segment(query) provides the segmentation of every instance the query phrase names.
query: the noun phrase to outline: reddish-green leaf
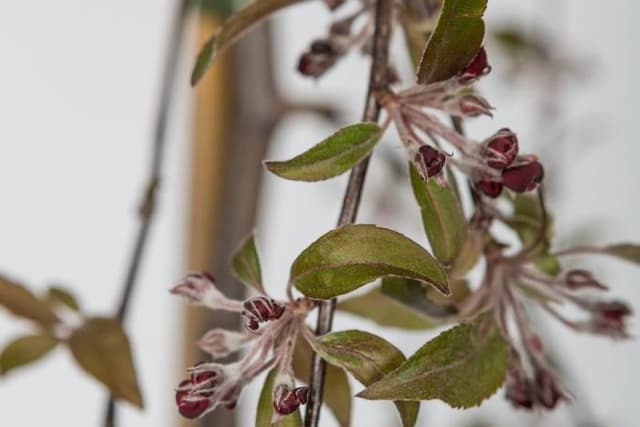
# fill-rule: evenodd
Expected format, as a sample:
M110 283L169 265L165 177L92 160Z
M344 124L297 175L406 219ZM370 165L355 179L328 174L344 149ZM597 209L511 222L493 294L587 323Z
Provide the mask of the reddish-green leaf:
M260 261L255 242L255 237L252 233L241 245L239 249L236 252L232 260L233 273L243 282L248 285L253 287L263 293L264 291L262 280Z
M328 334L318 338L313 348L329 363L346 370L352 374L358 381L367 386L381 379L387 374L405 362L406 358L395 346L382 338L366 332L355 330L347 330ZM404 427L411 427L415 425L420 405L416 402L395 402Z
M425 183L414 166L410 163L410 180L416 200L420 206L424 229L428 237L435 256L443 265L448 266L452 264L460 252L465 240L466 228L466 221L459 201L451 185L447 184L441 187L435 180L431 179Z
M226 20L222 26L205 44L201 49L192 73L191 80L191 84L194 85L201 79L212 64L216 55L237 41L256 24L268 15L302 0L261 0L250 3Z
M13 341L6 346L0 355L0 374L4 375L11 370L34 362L46 355L58 344L56 339L47 334L38 334L21 337Z
M290 280L300 292L311 298L329 298L344 294L382 277L394 276L411 278L427 285L433 286L445 294L449 293L447 277L439 263L422 247L405 236L394 231L373 225L357 224L344 226L327 233L313 243L298 256L291 267Z
M425 84L445 80L457 74L474 56L482 44L485 27L482 17L487 5L487 0L444 0L443 7L436 26L428 41L418 68L417 77L419 83Z
M14 314L34 321L46 328L50 327L59 321L56 316L47 304L36 297L28 290L23 286L4 277L0 276L0 304Z
M382 135L382 129L374 123L358 123L343 128L305 152L289 160L279 162L273 161L264 163L268 170L281 177L292 180L305 181L314 181L325 180L340 175L353 167L372 150Z
M490 315L479 316L473 323L459 325L443 333L423 346L402 365L357 395L369 399L400 400L422 400L439 399L456 408L467 408L478 405L497 391L504 381L507 370L509 355L509 346L495 326Z
M69 340L69 345L74 356L78 363L84 370L106 386L116 398L123 399L141 408L143 404L141 393L138 384L130 347L128 339L119 320L111 318L89 318L84 325L75 331Z
M337 309L359 316L369 319L382 326L400 328L410 330L419 330L430 329L438 325L439 323L420 312L386 295L382 292L380 287L376 287L368 293L355 297L347 299L338 303Z
M278 373L277 369L273 369L268 374L263 385L259 398L256 416L255 427L303 427L300 411L298 410L275 423L271 423L274 411L273 400L273 388L274 382Z
M351 388L347 376L343 370L331 365L327 365L323 400L335 416L338 422L341 427L349 427L351 418L351 407L352 403ZM304 382L308 382L311 372L311 363L313 356L313 351L305 339L299 338L296 343L292 360L292 365L296 378Z
M436 303L430 299L428 289L424 287L421 283L411 279L396 277L388 277L383 279L381 289L382 293L388 297L426 317L432 319L436 322L457 314L457 309L450 305L441 305Z

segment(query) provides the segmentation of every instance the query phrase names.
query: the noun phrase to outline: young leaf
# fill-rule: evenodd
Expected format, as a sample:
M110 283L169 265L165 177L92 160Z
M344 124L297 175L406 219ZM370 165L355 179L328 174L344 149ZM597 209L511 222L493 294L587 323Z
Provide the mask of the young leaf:
M380 287L376 287L368 293L342 301L337 304L337 309L369 319L382 326L400 328L410 330L421 330L430 329L440 324L434 320L388 296L383 293Z
M420 206L424 229L428 237L435 256L443 265L448 266L452 264L460 252L465 240L466 228L466 222L462 208L452 187L447 183L443 188L434 180L423 181L415 167L410 163L410 180L416 200Z
M325 383L323 397L324 402L334 414L338 422L341 427L349 427L351 418L351 402L352 404L351 390L347 376L343 370L331 365L326 365ZM313 351L305 339L299 338L296 343L292 360L292 365L294 373L297 379L304 382L308 381L311 373L311 361L313 357Z
M355 330L347 330L328 334L320 337L314 345L314 349L330 364L344 369L351 373L358 381L367 386L383 378L387 374L405 362L406 358L395 346L380 337L366 332ZM411 427L415 425L420 405L416 402L395 402L404 427Z
M58 319L47 304L36 297L28 290L23 286L4 277L0 276L0 304L14 314L34 321L47 328L58 322Z
M239 249L236 252L232 260L233 273L243 282L248 285L253 287L264 294L264 291L262 281L260 261L255 242L255 237L252 233L241 245Z
M626 243L622 243L618 244L613 244L602 248L601 252L605 254L617 257L627 261L635 263L640 264L640 245L636 244Z
M199 52L191 77L191 83L193 87L204 75L213 63L215 56L234 43L239 39L256 24L268 15L295 3L301 0L261 0L250 3L226 20L222 26L204 45Z
M45 334L38 334L36 335L30 335L18 338L6 346L0 355L0 375L4 375L11 370L34 362L41 358L51 351L57 345L57 340L49 335Z
M446 274L436 260L422 247L400 233L373 225L355 224L341 227L325 234L313 243L298 256L291 267L290 280L300 292L311 298L330 298L347 293L379 278L389 276L407 277L435 287L445 294L449 293Z
M452 306L444 306L436 304L428 298L428 289L424 287L421 283L411 279L396 277L383 278L381 289L382 293L388 297L409 308L431 319L435 322L439 319L442 319L457 314L457 309Z
M97 317L88 319L83 326L76 330L69 339L69 345L77 362L84 370L106 386L116 398L124 399L140 408L143 406L142 398L137 380L128 339L119 320L112 318L101 318Z
M484 23L482 17L487 5L487 0L445 0L435 29L431 35L424 50L417 74L418 83L426 84L448 79L458 73L474 56L481 46L484 35Z
M286 179L302 181L314 181L325 180L339 175L349 170L371 151L382 135L382 129L374 123L358 123L343 128L305 152L287 161L275 162L265 162L265 166L273 173Z
M58 287L53 286L48 289L46 300L50 305L61 304L74 311L80 311L80 307L78 302L75 296L69 291L65 289Z
M485 399L491 396L502 384L506 375L509 356L509 346L493 323L490 316L484 315L477 318L473 323L460 325L444 332L423 346L402 365L357 395L369 399L402 400L420 400L439 399L456 408L467 408L478 405Z
M277 422L272 424L272 419L274 410L273 401L273 387L275 379L278 373L278 369L273 369L268 374L263 385L259 398L256 416L255 427L303 427L300 411L298 410Z

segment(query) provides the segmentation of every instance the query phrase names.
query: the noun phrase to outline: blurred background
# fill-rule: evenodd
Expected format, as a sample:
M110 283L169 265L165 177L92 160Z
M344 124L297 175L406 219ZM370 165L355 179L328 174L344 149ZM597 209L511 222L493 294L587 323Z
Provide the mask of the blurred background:
M228 262L232 249L256 225L267 289L275 296L283 296L290 263L315 238L335 226L347 175L313 185L282 180L265 173L259 160L289 158L321 140L339 125L359 121L367 83L368 59L354 51L317 82L302 76L295 71L298 58L312 40L325 34L332 16L322 2L310 2L285 10L225 54L195 92L188 83L195 53L225 11L217 5L189 15L171 97L163 178L158 195L158 207L126 322L147 407L142 412L120 404L120 426L178 426L173 390L185 368L200 359L193 341L214 322L234 322L189 308L166 292L174 281L193 268L210 270L237 294L242 289L229 279ZM87 312L110 315L116 310L137 226L136 212L145 186L165 60L179 2L174 0L46 1L0 1L0 271L38 291L55 282L76 292ZM615 0L607 3L572 0L491 0L486 14L488 32L485 42L494 71L481 82L481 91L497 108L493 119L477 119L466 124L468 132L479 140L505 125L517 131L524 151L539 153L548 170L551 209L555 214L558 247L571 243L640 241L637 221L640 148L635 100L640 98L638 48L640 4L632 0ZM575 400L550 414L529 414L513 411L500 392L478 409L458 412L437 401L423 403L419 425L445 427L490 426L601 426L634 427L638 425L636 386L640 381L640 345L637 341L615 342L590 336L579 336L547 318L538 320ZM0 379L0 426L102 426L107 391L76 367L62 347L38 363ZM358 221L391 226L427 246L409 188L393 167L400 155L394 131L389 133L373 158ZM614 294L638 308L640 293L633 265L595 260L589 266L612 287ZM410 354L440 330L427 333L386 329L341 313L333 327L373 329ZM252 425L260 381L243 393L237 411L205 418L201 426ZM398 424L391 404L356 399L353 416L356 426L392 426ZM30 325L0 310L0 344L30 329ZM400 37L395 37L393 58L402 76L410 79L412 71ZM512 55L514 29L535 47ZM320 423L328 427L337 425L328 411ZM636 320L630 332L636 337L640 329Z

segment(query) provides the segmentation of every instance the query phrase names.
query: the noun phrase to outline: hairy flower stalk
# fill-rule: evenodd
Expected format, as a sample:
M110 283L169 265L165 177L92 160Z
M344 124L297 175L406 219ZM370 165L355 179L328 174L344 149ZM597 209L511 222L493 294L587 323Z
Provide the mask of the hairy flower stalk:
M306 299L300 300L279 301L263 295L240 301L226 298L216 287L213 277L207 273L191 273L172 288L171 293L182 296L192 303L214 310L224 310L238 313L244 320L246 332L240 332L218 329L207 332L198 343L201 349L210 354L214 360L244 350L242 357L236 362L225 364L213 362L200 362L188 369L189 377L181 382L176 389L176 404L181 415L191 419L198 418L220 406L233 410L244 386L265 370L277 367L279 374L274 389L274 421L293 412L302 404L306 404L308 391L307 387L295 387L291 364L295 342L302 329L307 328L305 320L314 305Z

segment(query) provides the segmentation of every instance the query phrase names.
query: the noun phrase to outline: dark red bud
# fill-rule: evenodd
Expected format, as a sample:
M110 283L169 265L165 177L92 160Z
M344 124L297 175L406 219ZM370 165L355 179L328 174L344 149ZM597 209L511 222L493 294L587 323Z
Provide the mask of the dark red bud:
M592 274L592 273L586 270L578 269L574 269L567 272L565 276L565 282L570 289L592 288L596 288L607 291L608 287L596 280Z
M516 134L510 130L505 128L500 130L495 134L486 140L485 145L485 153L487 160L487 164L491 167L497 169L503 169L510 165L516 158L518 153L518 142Z
M632 311L627 304L619 301L613 301L609 302L605 302L599 303L596 307L597 312L606 319L610 321L617 321L622 322L624 318L632 314Z
M306 404L308 399L309 388L305 386L303 387L298 387L294 389L294 393L301 405L302 404Z
M176 392L176 402L180 414L185 418L194 419L198 417L207 410L210 404L208 398L199 395L197 399L193 400L193 396L186 390L184 388L191 385L191 380L184 380L179 384L179 388Z
M531 382L524 378L510 378L507 380L506 393L506 397L512 404L515 408L524 409L532 409L534 405L533 387Z
M492 116L491 111L493 108L486 99L476 95L466 95L461 97L458 101L458 106L461 114L465 116L472 117L477 117L481 115L485 115Z
M291 388L284 384L279 384L274 391L274 408L278 414L283 415L287 415L293 413L300 406L300 402L298 397L295 392Z
M476 54L472 59L459 74L461 82L468 82L475 79L483 76L487 74L492 70L488 62L486 51L484 47L480 47L480 48Z
M536 396L539 403L548 409L553 409L562 398L564 398L564 395L558 387L556 379L550 373L541 369L536 372L535 383L536 381Z
M423 174L427 177L432 177L441 173L446 159L444 154L440 151L428 145L424 145L420 147L419 152L416 156L416 160Z
M544 170L542 165L536 160L533 160L514 166L509 167L503 170L502 176L504 185L514 191L520 193L533 190L542 180L544 176Z
M497 198L501 194L503 186L500 182L484 180L480 180L475 183L476 188L481 192L487 196L493 198Z
M285 310L285 306L281 303L266 297L262 296L249 299L244 304L244 309L241 314L245 317L247 328L253 331L258 329L260 323L279 319L283 314Z

